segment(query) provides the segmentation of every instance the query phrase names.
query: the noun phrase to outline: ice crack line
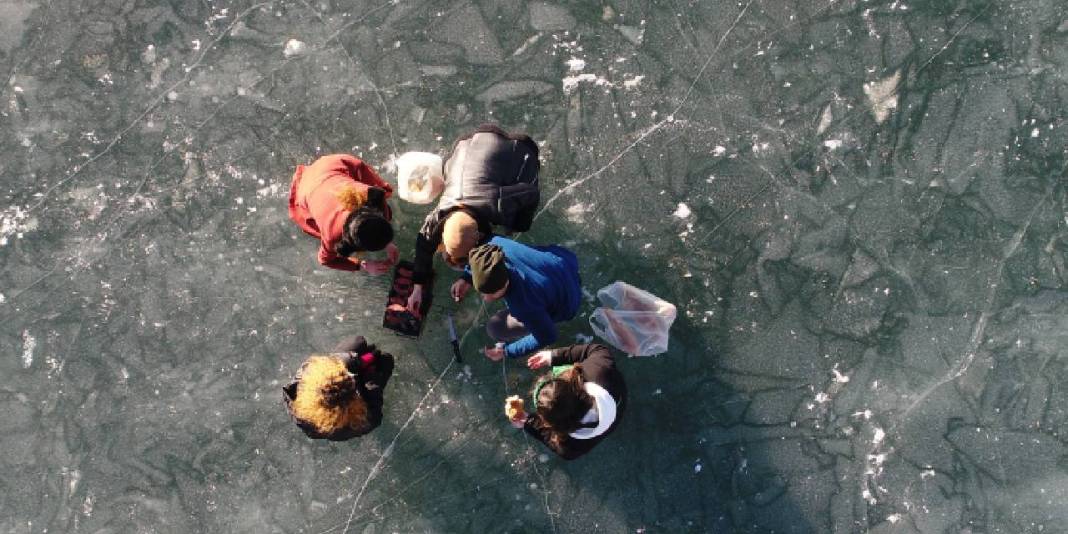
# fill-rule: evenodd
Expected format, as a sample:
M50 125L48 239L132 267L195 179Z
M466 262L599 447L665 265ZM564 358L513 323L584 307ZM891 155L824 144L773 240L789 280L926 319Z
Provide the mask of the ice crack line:
M548 476L541 473L535 460L531 460L531 469L537 477L543 489L544 495L543 503L546 514L550 522L551 532L556 534L555 519L550 504L551 492L548 485ZM501 372L503 387L506 396L511 394L507 379L507 356L501 360ZM523 430L523 435L528 454L535 455L534 448L531 444L532 438Z
M674 121L674 116L686 103L711 62L716 58L716 54L739 23L750 7L754 0L749 0L728 29L721 37L683 96L680 102L666 118L659 121L641 133L637 139L631 143L615 156L606 164L592 173L566 186L554 194L535 215L534 220L538 219L558 197L578 187L589 180L601 174L613 165L650 135L659 130L666 124Z
M386 459L390 457L393 449L402 433L410 426L418 412L434 390L455 363L455 359L451 358L447 365L431 384L426 393L393 438L370 471L357 494L341 534L346 534L350 526L362 497L371 482L379 473ZM471 326L466 330L460 340L461 345L468 336L474 329L485 308L485 304L483 302Z
M166 98L167 94L188 81L194 70L198 67L209 52L223 39L228 36L234 27L248 15L256 10L271 4L271 2L263 2L254 5L237 15L232 23L215 39L207 45L196 60L184 69L186 73L182 78L161 92L152 100L147 108L117 135L99 152L84 163L74 167L70 175L50 187L42 193L40 199L35 203L28 207L27 211L33 212L45 202L53 191L77 177L89 166L103 156L111 151L114 146L119 143L130 130L139 123Z
M398 151L389 113L389 109L380 90L368 72L367 80L370 84L383 111L385 122L390 138L393 154L396 156ZM328 43L338 38L344 30L366 19L376 12L386 7L393 6L399 4L401 0L390 0L366 12L363 16L344 25L329 37L326 41ZM339 40L338 45L341 49L352 66L358 70L361 70L361 65L348 51ZM310 7L307 3L302 1L318 18L322 21L322 16L315 10Z
M954 33L952 37L916 71L917 74L928 66L940 55L950 47L960 34L964 31L976 20L990 9L990 4L966 22L958 31Z
M936 390L942 386L964 375L974 361L987 325L992 314L996 296L1003 274L1005 266L1014 255L1020 246L1035 217L1043 208L1046 202L1052 195L1056 182L1054 182L1030 213L1024 225L1014 235L1004 249L1002 258L997 267L993 281L988 289L983 309L973 328L965 353L954 369L949 370L942 378L927 388L901 413L899 421L903 421L924 401Z

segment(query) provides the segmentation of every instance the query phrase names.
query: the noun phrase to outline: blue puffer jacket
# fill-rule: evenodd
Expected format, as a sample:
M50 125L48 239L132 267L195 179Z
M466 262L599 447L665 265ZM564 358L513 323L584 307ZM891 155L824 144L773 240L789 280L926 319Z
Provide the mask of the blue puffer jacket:
M578 270L578 260L574 253L562 246L528 246L506 238L497 236L488 242L503 249L509 273L509 287L504 297L511 315L523 323L529 332L526 336L506 345L505 350L507 356L513 358L525 355L551 344L557 340L558 332L555 323L573 319L577 313L581 300L581 282ZM469 266L465 273L465 279L471 280Z

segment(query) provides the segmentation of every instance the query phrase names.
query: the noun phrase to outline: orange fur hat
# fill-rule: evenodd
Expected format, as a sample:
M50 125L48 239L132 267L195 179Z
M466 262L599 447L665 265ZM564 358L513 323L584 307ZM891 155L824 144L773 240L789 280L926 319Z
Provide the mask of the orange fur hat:
M355 377L349 372L340 357L329 355L312 355L302 365L298 378L297 392L291 406L294 416L314 426L320 433L328 434L346 427L359 429L367 424L367 404L356 392Z

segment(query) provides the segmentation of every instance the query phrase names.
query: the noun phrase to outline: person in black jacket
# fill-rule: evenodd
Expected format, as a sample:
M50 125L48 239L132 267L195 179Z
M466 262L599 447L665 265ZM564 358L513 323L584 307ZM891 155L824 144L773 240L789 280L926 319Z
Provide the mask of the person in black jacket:
M287 411L293 420L309 438L341 441L366 434L382 423L383 391L392 373L394 362L392 355L378 350L361 336L354 336L339 343L334 353L310 356L302 365L292 382L283 387L283 398Z
M544 443L557 454L567 460L575 459L587 453L617 427L626 402L627 390L621 373L616 369L613 355L608 347L598 344L582 344L534 353L528 360L528 368L537 369L552 365L552 372L536 384L533 393L536 410L532 415L519 409L511 421L516 428L522 427L526 432Z
M525 232L530 228L540 200L538 177L540 166L538 145L528 136L522 134L512 135L492 124L479 126L473 133L458 140L444 166L445 185L437 208L428 214L416 239L414 287L408 302L408 311L417 316L421 305L423 288L432 276L433 256L440 250L445 261L452 268L460 270L466 265L468 251L493 237L493 226L502 226L506 232Z

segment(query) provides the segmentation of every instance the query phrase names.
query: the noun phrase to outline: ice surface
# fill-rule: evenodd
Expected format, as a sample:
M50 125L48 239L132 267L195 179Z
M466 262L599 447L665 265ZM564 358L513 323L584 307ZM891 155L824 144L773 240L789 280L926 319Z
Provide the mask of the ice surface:
M1068 521L1065 436L1068 430L1068 192L1066 188L1068 3L1046 0L605 2L489 1L65 3L0 0L0 370L0 532L35 532L1063 532ZM534 378L521 362L491 363L477 355L490 307L451 304L439 282L434 315L455 311L466 360L454 364L443 323L432 319L420 340L396 338L379 327L387 281L318 267L314 242L289 222L285 205L294 166L331 152L353 152L381 170L407 150L447 153L456 137L489 120L531 135L541 146L543 202L527 243L563 242L578 251L585 288L624 280L677 305L670 351L656 358L620 359L631 395L619 429L587 456L566 464L510 426L499 413L505 396L526 394ZM398 357L381 427L363 439L337 444L308 441L285 416L279 390L305 356L353 333L365 334ZM426 208L395 201L399 246L409 257ZM588 302L560 339L586 339Z

